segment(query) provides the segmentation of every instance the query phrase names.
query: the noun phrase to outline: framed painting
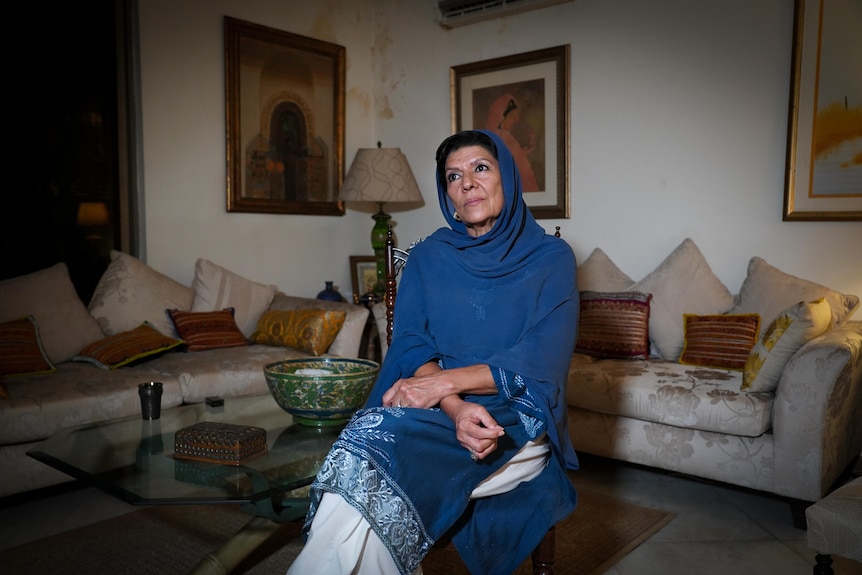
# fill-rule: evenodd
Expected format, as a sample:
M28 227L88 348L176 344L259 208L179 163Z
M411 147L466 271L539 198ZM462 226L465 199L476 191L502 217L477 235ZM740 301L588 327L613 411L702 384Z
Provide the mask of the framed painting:
M469 129L487 129L495 132L505 141L516 161L521 175L525 201L536 218L569 218L569 63L570 45L564 45L520 54L450 67L451 122L453 132Z
M227 17L224 17L226 88L227 172L227 211L293 214L344 215L344 205L336 199L343 178L344 162L345 51L342 46Z
M859 72L859 64L862 60L862 39L857 26L862 19L862 3L856 0L796 0L793 40L786 179L783 220L862 220L862 76Z
M375 256L363 256L349 255L352 289L354 302L358 303L361 296L368 293L373 292L377 282L377 261Z

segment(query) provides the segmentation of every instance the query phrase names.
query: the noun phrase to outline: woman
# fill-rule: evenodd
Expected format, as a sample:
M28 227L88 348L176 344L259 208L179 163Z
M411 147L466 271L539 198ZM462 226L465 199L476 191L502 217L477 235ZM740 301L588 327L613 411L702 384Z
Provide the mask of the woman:
M403 271L397 299L392 343L365 408L357 413L334 444L312 488L305 547L288 574L421 573L420 561L437 539L448 533L471 573L508 575L527 557L549 528L573 511L577 497L564 469L577 469L577 459L566 432L565 384L577 327L578 307L573 252L563 240L545 234L523 202L518 170L508 149L493 132L469 131L447 138L437 150L437 182L440 205L450 228L441 228L414 247Z

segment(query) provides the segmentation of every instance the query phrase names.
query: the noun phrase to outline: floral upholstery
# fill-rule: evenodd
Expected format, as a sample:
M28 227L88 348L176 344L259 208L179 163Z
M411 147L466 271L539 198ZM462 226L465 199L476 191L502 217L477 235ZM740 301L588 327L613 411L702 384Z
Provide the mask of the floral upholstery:
M773 394L740 392L742 372L682 365L675 362L662 360L632 360L616 359L573 363L569 370L568 404L592 411L698 430L756 437L771 428Z
M831 330L807 343L786 364L776 393L749 393L740 391L740 372L686 366L659 360L633 361L589 358L575 353L570 369L567 394L570 434L576 450L738 485L806 501L817 501L827 492L844 469L862 451L862 322L849 322L843 327Z

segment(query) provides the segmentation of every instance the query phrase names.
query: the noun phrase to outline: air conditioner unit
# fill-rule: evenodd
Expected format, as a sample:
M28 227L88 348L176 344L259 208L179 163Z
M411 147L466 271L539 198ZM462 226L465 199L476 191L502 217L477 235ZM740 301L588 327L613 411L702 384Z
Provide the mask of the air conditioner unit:
M445 28L454 28L518 13L573 1L574 0L439 0L438 5L441 14L440 25Z

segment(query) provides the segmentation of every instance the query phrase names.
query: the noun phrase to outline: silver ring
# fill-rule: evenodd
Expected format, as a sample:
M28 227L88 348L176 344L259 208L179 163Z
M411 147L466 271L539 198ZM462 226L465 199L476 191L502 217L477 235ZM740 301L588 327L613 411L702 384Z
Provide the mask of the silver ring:
M401 408L402 406L400 402L400 401L398 402L396 407Z
M470 456L473 461L477 461L478 459L478 458L475 452L471 449L470 452Z

